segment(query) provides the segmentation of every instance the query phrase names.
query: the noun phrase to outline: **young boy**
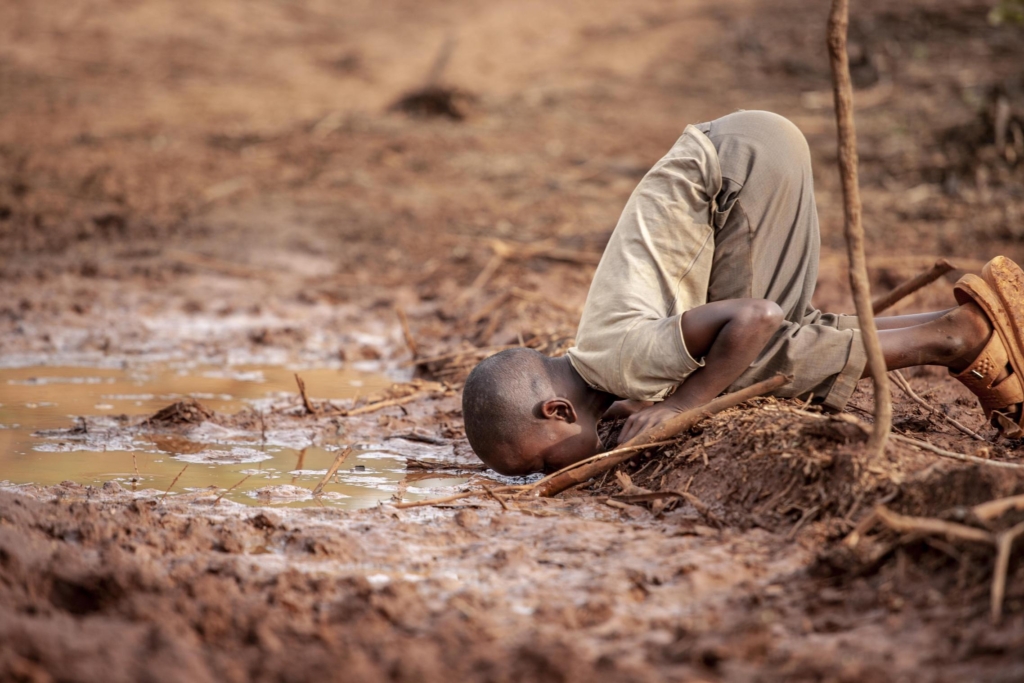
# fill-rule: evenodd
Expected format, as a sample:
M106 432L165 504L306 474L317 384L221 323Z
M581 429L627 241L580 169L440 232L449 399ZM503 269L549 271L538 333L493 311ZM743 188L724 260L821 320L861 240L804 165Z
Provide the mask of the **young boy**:
M856 317L821 313L810 305L817 277L820 242L808 145L796 126L779 115L757 111L740 111L708 123L689 126L672 148L641 181L627 203L598 266L584 308L574 348L563 357L549 358L529 349L510 349L484 360L471 373L464 388L463 407L467 438L483 462L504 475L553 471L599 452L596 425L603 415L630 414L620 436L620 443L684 410L699 406L727 390L734 391L783 372L794 379L775 394L784 397L810 397L832 410L842 410L865 371L866 359ZM988 265L982 277L967 274L954 289L960 306L946 311L880 318L876 321L888 369L927 364L945 366L978 396L987 414L1003 425L1023 422L1019 405L1024 399L1019 378L1024 370L1024 272L1001 256Z

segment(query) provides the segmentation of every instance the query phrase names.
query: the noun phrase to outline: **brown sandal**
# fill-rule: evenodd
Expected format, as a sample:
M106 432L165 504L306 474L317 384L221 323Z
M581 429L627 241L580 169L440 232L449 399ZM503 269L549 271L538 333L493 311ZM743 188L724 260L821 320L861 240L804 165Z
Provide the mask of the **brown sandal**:
M1015 406L1024 402L1024 389L1019 378L1024 377L1024 296L1013 299L1013 280L1008 278L1005 263L999 263L997 268L989 268L999 260L1006 261L1019 271L1011 261L997 257L983 269L984 279L972 274L965 275L957 283L953 291L959 304L973 302L981 308L993 325L993 334L983 350L967 369L953 376L965 385L977 396L986 416L1004 435L1015 438L1024 435L1024 413ZM1007 367L1012 372L998 384L997 379ZM1024 273L1022 273L1020 282L1024 282Z

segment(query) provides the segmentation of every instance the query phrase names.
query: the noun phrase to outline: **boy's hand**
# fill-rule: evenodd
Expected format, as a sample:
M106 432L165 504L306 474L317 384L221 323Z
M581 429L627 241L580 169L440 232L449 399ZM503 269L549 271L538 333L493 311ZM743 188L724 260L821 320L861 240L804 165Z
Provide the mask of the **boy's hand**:
M680 413L681 409L671 405L667 400L650 406L632 414L625 423L618 439L618 445L623 444L632 438Z

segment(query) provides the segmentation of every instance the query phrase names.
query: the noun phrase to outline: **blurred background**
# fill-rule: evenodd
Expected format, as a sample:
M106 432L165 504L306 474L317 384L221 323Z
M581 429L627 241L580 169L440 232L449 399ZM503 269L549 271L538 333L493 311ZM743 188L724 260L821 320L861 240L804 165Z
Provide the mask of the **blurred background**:
M4 354L200 354L223 362L235 348L278 348L291 355L372 362L404 351L357 336L356 331L394 335L396 305L408 312L414 332L428 348L503 343L545 330L572 334L595 262L632 188L686 126L740 109L772 109L795 120L812 144L825 250L819 305L846 306L830 78L823 37L828 4L815 0L523 0L518 2L375 0L5 0L0 5L0 347ZM870 260L877 285L898 281L938 255L984 260L997 252L1024 257L1024 33L1019 0L853 0L850 37ZM564 250L570 258L507 258L493 274L484 271L495 254L492 238ZM498 322L476 316L489 295L515 287L523 291Z

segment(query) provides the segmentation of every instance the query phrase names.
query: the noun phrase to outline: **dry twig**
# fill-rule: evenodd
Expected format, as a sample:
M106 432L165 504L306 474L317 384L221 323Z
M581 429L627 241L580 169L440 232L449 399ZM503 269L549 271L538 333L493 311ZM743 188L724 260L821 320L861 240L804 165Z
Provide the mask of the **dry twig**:
M630 446L624 446L600 453L570 465L546 476L533 484L528 486L528 490L535 495L546 496L542 492L550 483L574 470L596 464L612 458L617 458L624 454L636 453L648 449L668 445L675 443L675 438L662 441ZM563 490L584 483L589 477L570 484ZM599 473L608 473L612 467L601 469Z
M414 401L424 395L434 391L430 389L425 389L403 397L385 400L351 409L342 411L342 414L349 417L373 412L389 407L397 406Z
M340 451L322 479L313 490L312 495L315 497L321 495L324 487L337 472L341 466L352 452L352 448L349 446Z
M1006 469L1024 470L1024 464L1018 463L992 460L947 450L940 448L929 442L912 438L901 434L891 434L893 439L915 446L941 456L966 462ZM787 412L818 420L834 420L841 421L856 425L867 434L871 433L869 426L854 416L849 414L823 415L788 406L777 406L772 409Z
M509 511L509 507L502 498L497 495L492 488L485 486L484 485L484 489L488 495L490 497L496 501L501 506L504 511Z
M949 539L995 546L996 556L991 589L991 615L993 623L997 624L1001 621L1012 549L1016 540L1024 534L1024 521L994 536L987 531L966 525L939 519L907 516L896 513L883 506L878 506L847 538L845 543L851 547L856 545L858 539L879 521L898 533L920 534L926 536L943 536ZM984 514L996 516L1014 507L1021 496L993 501L976 507L982 509ZM1009 505L1009 501L1014 501L1014 505Z
M913 390L908 381L898 370L893 370L891 374L895 384L913 401L931 413L945 420L961 432L979 441L988 442L985 438L948 415L929 404Z
M492 488L488 490L474 491L465 492L440 498L402 503L395 504L394 507L401 509L436 505L443 504L466 498L482 495L492 495L495 493L502 493L527 489L530 485L518 485L514 486L505 486Z
M215 506L218 504L223 497L235 489L247 480L247 479L253 475L249 474L235 484L221 493L213 502L212 505Z
M1007 512L1013 510L1024 510L1024 494L988 501L977 505L972 508L972 513L979 519L985 521L991 520L1001 516Z
M635 504L659 501L668 498L672 498L684 500L689 503L695 510L710 522L716 525L721 525L721 521L702 500L695 495L686 491L644 491L637 493L627 493L611 496L611 498L622 503Z
M864 236L861 218L855 124L853 119L852 90L847 49L848 11L848 0L833 0L828 23L828 39L838 133L838 150L844 210L844 225L849 263L849 277L862 337L875 390L875 420L868 447L876 457L883 453L892 424L892 409L886 365L882 352L873 313L864 250Z
M1021 522L1011 528L999 534L996 539L997 553L991 591L991 611L993 624L997 624L1001 621L1010 559L1013 545L1017 538L1024 534L1024 522Z
M892 511L883 505L877 507L875 511L878 520L897 532L904 533L917 533L929 535L942 535L948 538L992 545L996 542L992 534L984 530L962 524L934 518L917 517L902 515Z
M930 269L902 283L891 291L875 299L872 303L872 311L877 315L891 307L904 298L933 282L951 271L956 270L956 266L941 257L932 265Z
M306 391L305 381L296 373L293 374L298 387L303 405L308 414L316 416L317 412L315 408L311 403Z
M1024 470L1024 464L1018 463L992 460L946 450L938 447L928 442L897 434L892 434L893 438L897 440L931 452L944 457L977 464L1006 469Z
M395 310L401 326L405 342L411 353L414 361L418 357L419 353L418 346L411 331L406 313L402 307L396 306Z
M847 536L843 541L843 544L851 548L855 548L859 543L861 538L867 534L878 522L878 516L876 511L871 511L863 518Z
M163 502L163 501L167 496L180 477L187 469L189 465L187 463L183 468L174 478L170 484L167 489L163 494L158 501L158 504Z

